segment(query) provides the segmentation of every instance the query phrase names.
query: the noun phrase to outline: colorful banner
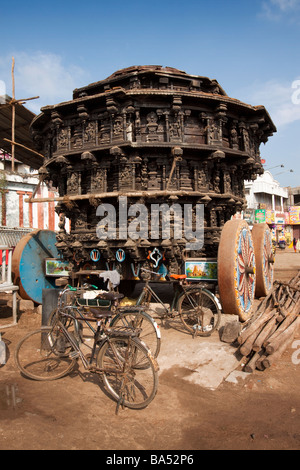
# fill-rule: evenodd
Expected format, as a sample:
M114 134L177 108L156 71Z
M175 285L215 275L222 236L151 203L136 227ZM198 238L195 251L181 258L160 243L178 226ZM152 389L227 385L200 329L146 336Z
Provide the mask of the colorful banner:
M284 212L275 212L275 224L284 225L285 223L285 216Z
M266 210L266 223L271 225L275 224L275 214L273 210Z
M285 212L284 214L285 218L285 225L289 225L290 221L289 223L289 212Z
M264 209L259 209L255 211L255 219L256 223L265 223L266 221L266 210Z
M295 206L291 206L290 208L289 206L289 221L291 225L299 225L300 223L300 207Z

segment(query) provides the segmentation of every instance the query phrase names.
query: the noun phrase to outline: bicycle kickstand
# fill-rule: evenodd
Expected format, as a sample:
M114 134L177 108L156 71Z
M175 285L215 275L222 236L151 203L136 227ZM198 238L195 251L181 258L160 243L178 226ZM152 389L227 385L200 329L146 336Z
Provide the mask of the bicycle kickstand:
M117 416L120 406L121 406L123 410L124 408L124 402L125 400L123 395L121 395L117 403L116 411L115 413Z

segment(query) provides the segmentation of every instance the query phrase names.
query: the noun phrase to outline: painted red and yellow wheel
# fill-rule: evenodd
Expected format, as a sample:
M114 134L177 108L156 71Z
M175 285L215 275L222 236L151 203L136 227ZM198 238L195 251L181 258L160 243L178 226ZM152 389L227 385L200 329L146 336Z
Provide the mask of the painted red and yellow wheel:
M252 314L253 303L255 298L256 272L256 267L254 246L251 231L247 223L243 220L230 220L224 226L222 230L218 252L218 283L220 296L222 307L224 313L238 315L241 321L246 321Z
M274 275L274 255L272 249L272 237L271 232L267 224L254 224L252 231L252 236L254 245L254 249L256 261L256 292L255 290L256 297L263 297L268 295L272 288Z

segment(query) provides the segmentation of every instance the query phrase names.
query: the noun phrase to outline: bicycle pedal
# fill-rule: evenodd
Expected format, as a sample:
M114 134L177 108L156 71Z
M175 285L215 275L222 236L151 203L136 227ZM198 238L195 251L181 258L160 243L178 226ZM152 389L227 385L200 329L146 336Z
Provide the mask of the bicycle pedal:
M72 351L69 353L69 357L72 359L77 359L79 356L79 352L77 351Z

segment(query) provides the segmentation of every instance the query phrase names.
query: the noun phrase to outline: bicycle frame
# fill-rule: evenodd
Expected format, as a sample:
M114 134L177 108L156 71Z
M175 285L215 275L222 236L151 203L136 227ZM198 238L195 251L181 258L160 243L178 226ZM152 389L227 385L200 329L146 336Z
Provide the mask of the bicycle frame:
M67 309L75 313L75 315L72 313L68 316L74 320L76 330L79 336L79 326L78 322L83 321L88 327L94 335L96 332L96 330L85 316L82 310L91 308L88 306L81 305L79 306L74 304L62 306L62 300L63 294L67 292L70 288L65 288L60 294L58 301L58 305L56 310L56 314L59 314L66 317L65 309ZM116 304L111 310L112 314L133 313L138 313L139 311L143 311L143 308L138 306L130 306L118 307ZM71 288L74 293L76 288ZM99 308L97 307L90 307L93 308ZM94 319L91 321L97 321ZM78 315L78 317L75 316Z
M97 321L97 328L94 335L94 341L90 358L88 360L85 355L82 351L79 344L73 336L68 331L61 321L57 321L53 327L53 328L58 327L62 332L71 345L76 351L82 362L84 368L93 372L101 373L104 370L92 365L95 355L97 344L100 349L105 341L109 342L111 348L114 354L114 358L115 358L120 367L120 370L113 369L106 369L105 372L114 373L120 373L120 371L125 366L126 360L123 363L119 358L117 352L113 344L110 340L109 335L105 334L105 323L102 319ZM126 354L128 355L129 346L131 337L124 334L124 338L129 339L128 343L127 352ZM70 315L64 313L63 316L68 317L74 320L74 317ZM76 356L71 351L70 356L75 358ZM103 334L104 336L100 342L98 341ZM88 323L86 319L82 318L86 323ZM120 338L123 336L120 334Z
M147 280L142 292L137 301L136 305L139 306L141 302L144 295L145 294L150 293L151 297L163 307L165 311L167 316L177 311L176 309L177 307L179 297L187 291L194 288L194 286L190 285L188 285L184 286L181 282L177 282L171 281L171 282L175 288L174 296L169 308L168 309L165 305L149 284L149 280Z

